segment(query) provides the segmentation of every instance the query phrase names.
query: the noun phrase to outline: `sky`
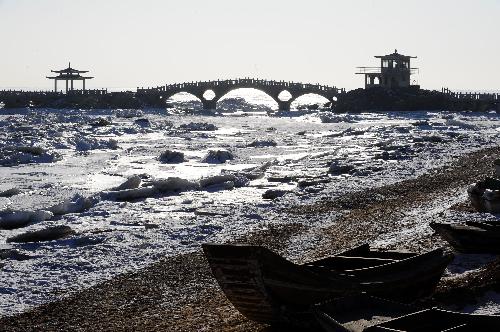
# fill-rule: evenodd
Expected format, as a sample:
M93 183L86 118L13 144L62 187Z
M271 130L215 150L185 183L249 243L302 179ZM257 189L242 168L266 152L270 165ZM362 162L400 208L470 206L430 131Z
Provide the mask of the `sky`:
M16 87L50 89L54 84L44 77L50 74L50 70L66 68L70 60L73 68L88 70L95 78L87 83L87 88L128 88L156 86L170 83L245 77L327 84L349 89L363 87L363 77L355 74L357 66L378 66L380 62L372 56L390 54L396 49L402 54L417 56L411 66L420 68L418 76L414 77L423 88L439 90L443 87L458 90L500 90L500 0L405 0L302 0L211 0L0 0L0 88Z

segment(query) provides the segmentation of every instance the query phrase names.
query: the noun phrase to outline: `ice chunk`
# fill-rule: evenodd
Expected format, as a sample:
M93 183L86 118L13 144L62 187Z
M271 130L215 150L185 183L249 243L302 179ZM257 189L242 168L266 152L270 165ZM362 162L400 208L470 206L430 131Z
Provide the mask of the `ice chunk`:
M88 198L84 197L79 194L77 194L71 198L53 206L49 207L47 210L51 212L55 215L62 215L72 213L79 213L84 211L94 206L97 202L97 197Z
M354 166L341 164L337 161L333 161L330 165L329 169L329 173L333 175L336 175L349 174L355 170Z
M207 186L204 188L205 190L210 192L224 190L230 190L234 188L235 186L234 182L232 181L227 181L225 182L219 183Z
M199 182L200 186L203 188L214 185L217 185L229 181L234 182L236 178L235 176L231 174L226 174L228 175L218 175L200 179Z
M111 189L111 191L118 191L132 189L138 188L140 185L142 180L141 179L139 176L135 175L130 177L123 183L117 187Z
M324 113L319 113L318 115L322 123L338 123L343 122L352 123L356 122L356 117L353 116L348 114L336 114L329 112L322 112Z
M127 118L142 117L144 113L143 112L143 111L135 109L119 109L114 112L114 113L116 117L121 118Z
M101 193L101 198L106 200L127 201L146 198L153 197L158 194L158 190L154 187L141 187L143 188L129 189L117 191L113 191L105 192Z
M53 214L48 211L43 210L33 211L19 211L5 210L0 213L0 229L12 229L21 228L26 226L32 222L38 222L46 220L52 218Z
M118 149L117 141L113 139L105 140L100 140L93 138L89 138L81 136L77 136L68 140L71 144L75 145L76 151L86 151L100 149Z
M169 192L177 192L191 190L199 188L199 184L192 182L188 180L176 177L168 177L170 178L159 180L153 181L153 186L159 191L164 193Z
M5 146L0 148L0 165L5 166L10 166L22 164L35 163L50 163L55 162L63 158L57 153L53 152L49 152L44 149L40 147L32 146Z
M151 127L151 123L150 123L149 119L145 118L140 118L136 120L135 119L134 123L139 126L142 127Z
M32 218L33 212L31 211L5 211L0 214L0 229L12 229L24 227L28 225L31 221L31 216Z
M93 120L90 124L91 126L98 127L102 127L112 125L112 124L111 120L103 117L98 117L97 119Z
M209 150L209 151L206 156L202 159L202 162L209 163L224 163L228 160L230 160L234 159L234 157L231 152L230 152L226 150Z
M477 128L478 127L474 125L463 121L457 118L448 118L450 119L446 119L446 125L451 126L457 126L465 129L476 130Z
M214 131L218 129L214 124L207 123L201 122L190 122L190 123L179 125L179 129L183 130L194 131Z
M51 219L54 215L52 212L44 210L38 210L32 213L31 220L33 222L39 222Z

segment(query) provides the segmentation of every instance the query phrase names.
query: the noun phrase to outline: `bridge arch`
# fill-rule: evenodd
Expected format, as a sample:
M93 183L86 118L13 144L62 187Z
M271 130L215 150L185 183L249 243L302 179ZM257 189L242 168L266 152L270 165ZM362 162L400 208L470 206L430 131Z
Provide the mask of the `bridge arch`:
M179 91L174 93L165 95L162 96L165 102L165 103L169 103L169 100L172 101L172 98L176 96L185 96L180 101L181 102L194 102L198 104L199 103L200 108L203 107L203 99L196 95L190 92L186 91ZM180 102L177 99L176 102Z
M294 99L292 94L287 90L285 89L280 92L277 97L280 101L285 102L287 102Z
M300 104L303 105L311 105L320 103L321 102L317 102L309 103L310 102L303 103L302 104L301 99L307 101L308 101L308 99L316 98L317 99L319 97L323 99L323 103L321 104L325 104L329 102L336 101L336 97L333 97L318 93L314 92L306 92L296 96L292 99L290 100L291 104L292 105L296 107Z
M240 86L235 86L228 89L222 90L224 91L219 91L215 99L218 101L223 98L228 94L236 90L243 89L252 89L257 90L265 94L275 101L277 103L279 103L279 100L277 99L277 95L275 96L271 93L262 87L260 86L253 86L244 85Z
M262 89L257 88L253 87L248 87L237 87L226 90L217 96L217 106L226 99L234 96L231 95L235 95L235 97L239 97L238 95L238 91L251 91L256 96L260 95L264 97L269 100L269 103L256 103L259 105L263 105L268 107L274 109L278 107L278 103L275 98L268 93Z
M203 94L204 101L205 100L210 101L217 97L215 91L211 89L207 89Z

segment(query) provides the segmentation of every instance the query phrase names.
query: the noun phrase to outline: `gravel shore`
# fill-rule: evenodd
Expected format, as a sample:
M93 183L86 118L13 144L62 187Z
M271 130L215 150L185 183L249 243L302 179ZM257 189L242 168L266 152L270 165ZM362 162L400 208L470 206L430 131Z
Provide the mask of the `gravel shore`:
M234 309L219 289L200 250L193 253L166 258L140 271L125 274L55 302L44 305L19 315L0 319L0 331L266 331L267 327L248 321ZM284 254L291 243L307 233L315 232L315 238L320 239L311 249L305 250L300 260L309 260L331 254L345 248L375 239L384 234L393 232L396 227L412 227L411 223L402 225L399 221L412 215L412 211L419 211L443 197L460 197L465 187L478 179L493 172L493 162L500 153L500 148L489 148L457 158L449 164L417 178L317 202L307 206L291 207L280 212L280 217L292 220L288 225L252 233L236 241L262 245ZM435 304L466 296L471 297L487 289L496 288L499 264L495 262L465 280L443 280L431 302ZM426 232L405 243L404 248L419 251L447 245L431 232ZM330 213L340 213L341 217L331 226L316 229L293 220L321 215L326 219ZM402 247L395 243L394 248Z

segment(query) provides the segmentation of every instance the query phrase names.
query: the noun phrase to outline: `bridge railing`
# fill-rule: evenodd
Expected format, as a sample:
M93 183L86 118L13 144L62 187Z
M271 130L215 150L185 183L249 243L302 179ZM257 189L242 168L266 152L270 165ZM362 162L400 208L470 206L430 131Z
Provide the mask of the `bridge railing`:
M19 95L40 96L44 96L63 95L63 93L61 92L48 91L40 90L29 91L25 90L12 90L8 89L10 90L0 90L0 95L7 96L12 95L10 96Z
M245 85L251 85L271 87L279 87L285 89L301 89L322 92L327 92L344 93L346 89L340 89L334 86L329 86L317 84L308 84L293 82L279 81L259 79L245 78L243 79L235 79L211 81L190 82L173 84L149 88L141 88L137 87L137 92L140 93L166 92L175 91L192 88L204 88L208 89L216 87L229 87Z
M86 90L88 89L84 90L70 90L68 91L68 95L80 95L85 96L83 95L94 96L105 95L108 93L107 89L92 89Z
M500 94L498 93L493 93L471 92L454 92L447 88L442 88L442 93L453 97L459 99L483 100L500 100Z

